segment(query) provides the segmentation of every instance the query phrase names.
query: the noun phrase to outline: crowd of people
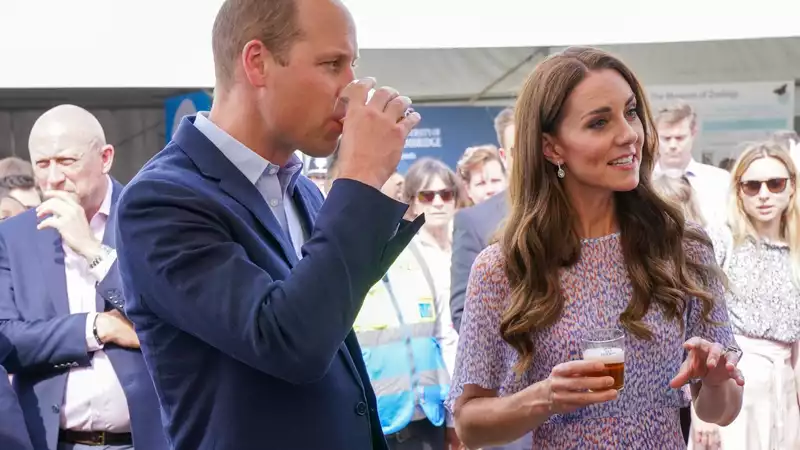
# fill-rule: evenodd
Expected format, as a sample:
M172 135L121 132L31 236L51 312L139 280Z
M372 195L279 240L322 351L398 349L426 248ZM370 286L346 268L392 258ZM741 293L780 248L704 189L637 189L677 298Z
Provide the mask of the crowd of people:
M124 187L110 175L115 153L97 118L77 105L56 105L35 121L28 142L30 162L13 157L0 161L0 362L0 382L0 447L4 450L244 450L677 449L776 450L800 448L800 207L796 132L780 131L715 167L694 159L702 122L688 102L651 112L642 85L622 60L595 48L568 48L538 64L520 91L517 102L494 119L497 141L465 149L455 169L434 158L420 158L403 174L396 172L406 136L422 120L407 97L370 79L355 79L356 33L347 9L336 0L225 0L211 32L217 82L212 109L183 119L171 142ZM597 329L619 333L624 343L624 389L600 361L585 358L586 333ZM306 178L296 149L327 162Z

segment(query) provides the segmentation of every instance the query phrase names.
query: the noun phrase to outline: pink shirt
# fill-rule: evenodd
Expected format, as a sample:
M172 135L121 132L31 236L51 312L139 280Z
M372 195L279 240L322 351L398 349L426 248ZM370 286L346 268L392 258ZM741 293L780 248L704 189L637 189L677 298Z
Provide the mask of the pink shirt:
M120 383L108 358L93 336L93 323L98 312L96 306L96 284L106 276L116 258L116 253L105 259L93 269L89 269L89 262L64 245L66 282L70 314L88 313L85 331L88 352L93 352L90 366L71 369L68 373L64 402L61 412L61 429L93 431L130 432L130 417L126 398ZM96 239L102 241L108 216L110 212L113 185L109 177L107 194L98 212L90 221L90 228Z

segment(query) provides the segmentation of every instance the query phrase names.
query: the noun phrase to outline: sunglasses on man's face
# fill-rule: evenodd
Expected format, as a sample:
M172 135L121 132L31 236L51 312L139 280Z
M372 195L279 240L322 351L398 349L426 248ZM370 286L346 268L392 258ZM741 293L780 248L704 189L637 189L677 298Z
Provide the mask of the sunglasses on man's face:
M427 204L431 203L435 200L436 196L439 196L443 202L448 202L453 200L455 195L454 190L450 189L445 189L436 191L432 190L425 190L417 192L417 201L421 203Z
M788 182L788 178L774 178L766 180L749 180L740 182L740 186L743 193L748 196L756 196L761 190L763 185L766 184L767 188L771 193L776 194L784 192Z

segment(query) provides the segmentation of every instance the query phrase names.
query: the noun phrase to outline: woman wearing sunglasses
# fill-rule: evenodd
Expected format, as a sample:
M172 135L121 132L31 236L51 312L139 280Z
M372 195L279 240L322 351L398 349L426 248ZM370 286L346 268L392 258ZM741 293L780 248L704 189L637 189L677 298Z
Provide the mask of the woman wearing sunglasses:
M748 382L745 386L743 407L737 419L727 427L705 426L696 422L694 449L719 448L730 450L756 450L795 449L800 447L800 410L797 385L798 345L800 338L800 204L797 193L798 176L796 167L786 149L774 142L749 146L739 158L732 172L728 225L719 236L712 236L717 258L730 281L730 293L727 303L736 339L744 353L739 365Z
M384 277L368 293L354 325L370 379L377 396L378 414L390 450L455 450L461 446L443 404L449 388L458 337L452 325L449 309L449 278L451 222L457 206L465 198L453 172L439 160L424 158L415 162L408 170L400 199L409 204L408 215L414 217L424 213L426 221L419 234L397 258ZM383 193L393 197L398 186L384 186ZM331 173L336 177L335 163ZM386 185L397 182L389 179Z

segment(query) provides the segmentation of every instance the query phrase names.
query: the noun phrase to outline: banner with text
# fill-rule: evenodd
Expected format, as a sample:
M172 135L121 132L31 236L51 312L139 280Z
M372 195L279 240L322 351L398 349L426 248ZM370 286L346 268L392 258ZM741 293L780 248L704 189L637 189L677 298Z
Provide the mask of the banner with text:
M736 158L748 142L763 140L777 130L790 130L794 128L795 90L794 81L777 81L775 82L759 82L658 86L646 86L652 111L655 116L660 109L682 101L691 105L697 114L699 125L699 133L694 146L694 155L697 160L715 165L727 157Z
M440 159L454 169L465 149L471 146L486 144L499 145L494 127L494 118L504 107L493 107L457 106L451 107L415 106L414 109L422 115L422 122L412 131L407 139L398 171L404 174L412 163L416 160L423 157L431 157Z

